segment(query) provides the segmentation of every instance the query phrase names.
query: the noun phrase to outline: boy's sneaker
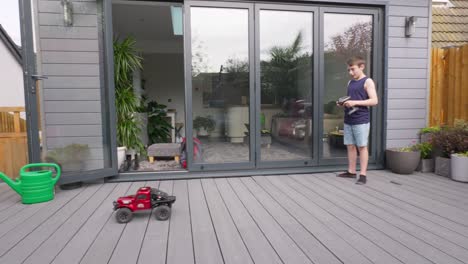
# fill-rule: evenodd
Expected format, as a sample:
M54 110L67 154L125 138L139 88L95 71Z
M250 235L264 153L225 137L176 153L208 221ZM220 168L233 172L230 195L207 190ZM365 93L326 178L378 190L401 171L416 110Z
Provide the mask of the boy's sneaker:
M337 177L346 178L356 178L356 173L351 173L348 171L345 172L337 175Z
M366 175L360 175L358 181L357 180L356 184L361 185L367 184L366 183Z

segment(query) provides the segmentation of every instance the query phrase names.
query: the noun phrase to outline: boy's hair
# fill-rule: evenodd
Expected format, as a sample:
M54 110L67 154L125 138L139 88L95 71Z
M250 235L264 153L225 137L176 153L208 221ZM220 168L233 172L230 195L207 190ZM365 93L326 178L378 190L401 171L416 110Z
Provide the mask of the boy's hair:
M361 65L365 65L366 63L364 59L362 57L358 56L354 56L350 58L347 61L347 65L350 66L356 65L356 66L360 67Z

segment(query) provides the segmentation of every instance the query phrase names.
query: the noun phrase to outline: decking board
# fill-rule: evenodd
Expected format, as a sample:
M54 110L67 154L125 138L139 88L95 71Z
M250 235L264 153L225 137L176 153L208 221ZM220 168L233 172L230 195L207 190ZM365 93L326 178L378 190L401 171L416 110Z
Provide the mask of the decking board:
M27 205L21 204L20 197L7 186L0 185L0 229L0 263L171 263L241 264L248 263L349 263L353 264L378 263L438 263L468 263L468 216L467 207L468 185L430 174L396 175L387 171L370 171L367 186L357 186L352 179L337 178L334 173L249 177L160 181L162 182L90 183L78 189L67 191L57 190L55 200L46 203ZM167 221L156 221L153 212L139 212L129 224L117 224L111 202L122 195L135 193L137 189L146 184L177 196L177 200L172 209L172 217ZM391 180L403 185L392 184Z

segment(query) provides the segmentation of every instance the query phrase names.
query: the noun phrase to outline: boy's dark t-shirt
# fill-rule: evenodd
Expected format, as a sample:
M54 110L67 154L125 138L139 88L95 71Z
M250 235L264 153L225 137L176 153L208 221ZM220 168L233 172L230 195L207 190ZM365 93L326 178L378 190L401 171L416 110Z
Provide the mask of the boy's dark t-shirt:
M354 125L365 124L370 122L369 108L365 106L355 106L359 109L350 115L348 114L351 108L345 108L345 114L344 123L350 125ZM368 95L364 87L364 85L368 77L365 77L359 80L351 80L348 85L347 95L351 97L351 100L365 100L369 99Z

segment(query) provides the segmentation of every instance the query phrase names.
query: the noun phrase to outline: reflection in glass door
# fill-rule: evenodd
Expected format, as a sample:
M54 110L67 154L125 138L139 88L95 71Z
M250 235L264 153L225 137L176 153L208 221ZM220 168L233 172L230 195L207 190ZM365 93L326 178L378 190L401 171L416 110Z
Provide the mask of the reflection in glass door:
M374 67L373 58L373 49L374 41L373 37L374 26L373 19L374 15L363 12L363 14L349 13L329 13L325 11L323 14L323 38L321 41L323 44L323 94L322 103L323 117L322 125L323 129L322 146L322 159L341 158L347 158L347 152L346 147L343 143L344 112L342 108L336 106L336 101L347 93L347 84L350 78L347 72L347 67L346 63L347 59L353 56L360 56L364 58L366 62L365 74L369 77L373 77L372 67Z
M314 20L314 14L313 9L302 7L295 8L291 6L265 5L259 5L257 9L259 20L257 25L258 35L257 52L256 56L260 58L256 68L260 74L258 84L260 110L258 114L260 120L259 125L257 148L260 148L260 161L274 163L280 166L295 166L294 161L299 162L298 165L310 164L312 158L313 138L312 127L313 113L314 59L314 38L313 34Z

